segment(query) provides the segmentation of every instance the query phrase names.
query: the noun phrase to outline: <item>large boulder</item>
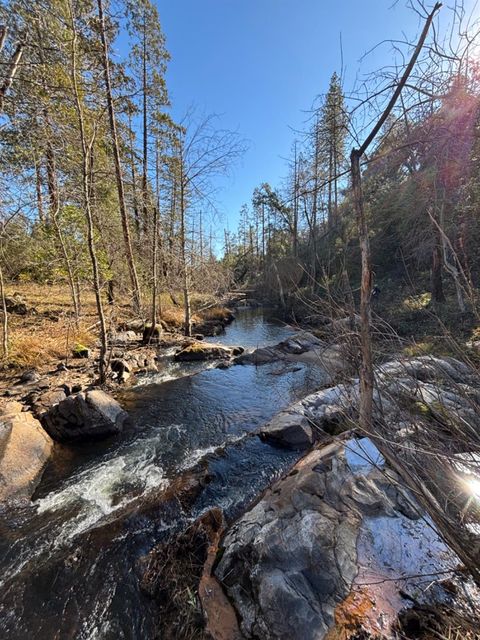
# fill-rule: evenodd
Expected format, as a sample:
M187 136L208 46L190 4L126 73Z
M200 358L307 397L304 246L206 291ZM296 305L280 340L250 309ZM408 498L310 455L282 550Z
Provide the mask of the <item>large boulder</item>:
M301 413L286 411L278 414L261 430L260 435L265 441L292 449L297 450L307 449L311 447L315 440L313 431L308 421Z
M230 347L202 342L195 341L187 344L175 353L174 358L177 361L183 362L188 361L202 361L214 359L228 359L233 356L240 355L244 351L242 347Z
M436 594L444 601L448 594L440 586L427 590L421 588L423 574L445 576L449 568L457 567L458 559L442 542L430 524L421 518L422 512L409 493L401 487L399 476L388 469L371 441L351 439L342 444L333 443L311 453L296 465L290 473L271 487L254 507L232 525L222 543L223 553L214 573L223 585L241 620L241 630L246 638L269 640L320 640L330 638L392 637L398 614L408 601L402 600L404 592L426 602Z
M8 402L0 417L0 501L14 498L29 499L33 493L40 479L51 452L53 444L52 440L42 427L39 421L34 418L31 413L24 411L22 405L17 402Z
M44 428L54 440L61 442L70 442L87 441L103 439L120 433L129 417L118 402L102 390L95 389L72 395L61 401L44 414L42 421Z

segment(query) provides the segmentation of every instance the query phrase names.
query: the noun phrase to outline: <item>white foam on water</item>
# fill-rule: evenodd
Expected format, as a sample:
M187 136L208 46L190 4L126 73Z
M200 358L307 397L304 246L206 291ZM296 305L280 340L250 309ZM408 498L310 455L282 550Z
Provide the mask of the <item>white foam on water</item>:
M183 463L177 468L181 471L185 471L195 466L199 462L207 456L225 448L233 445L245 438L245 433L240 435L225 439L221 444L213 445L203 448L192 449L187 452Z
M151 438L138 440L120 455L116 454L113 458L102 461L72 477L63 488L35 501L33 505L39 514L61 511L73 507L78 508L78 513L63 524L53 546L58 548L78 535L101 523L105 517L122 509L140 495L147 495L151 490L167 488L169 482L162 467L156 461L156 449L160 435Z
M159 372L138 377L134 387L144 386L154 384L161 384L173 380L196 375L202 372L216 367L218 361L212 360L210 361L195 362L189 363L173 362L169 363L165 369Z

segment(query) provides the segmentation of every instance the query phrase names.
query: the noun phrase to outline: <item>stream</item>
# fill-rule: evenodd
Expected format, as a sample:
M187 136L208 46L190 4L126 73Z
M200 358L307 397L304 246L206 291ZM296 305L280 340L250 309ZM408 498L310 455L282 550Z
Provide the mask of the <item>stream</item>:
M274 448L251 435L277 412L321 386L328 377L320 368L297 364L274 363L257 367L248 365L216 370L210 363L178 364L165 360L159 373L144 377L135 386L124 389L119 399L134 423L122 435L107 441L73 448L58 445L30 505L4 508L0 515L0 637L5 640L47 639L148 639L157 637L158 608L138 587L139 560L157 544L182 529L209 507L220 506L228 519L237 517L256 497L297 459L299 454ZM263 310L242 310L224 334L208 341L252 348L278 343L293 333L292 329L270 319ZM160 500L172 481L199 464L207 468L210 480L190 509L185 510L174 501Z

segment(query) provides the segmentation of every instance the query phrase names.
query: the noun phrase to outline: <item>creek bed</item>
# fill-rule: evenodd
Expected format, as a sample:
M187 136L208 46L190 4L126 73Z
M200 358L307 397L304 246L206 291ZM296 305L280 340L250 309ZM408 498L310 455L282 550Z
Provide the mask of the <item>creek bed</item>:
M120 399L133 419L134 427L109 441L72 448L58 446L30 505L4 509L0 516L0 636L6 640L36 637L44 640L142 638L154 638L158 614L154 603L138 590L138 560L156 544L180 530L205 509L219 505L229 519L238 516L247 505L298 458L298 454L269 447L251 434L283 408L327 382L328 374L317 367L275 363L262 366L234 366L225 370L170 364L171 369L143 379L141 384L125 390ZM210 341L253 348L277 343L294 333L291 328L270 320L261 309L241 311L225 334ZM173 480L199 463L207 468L211 481L187 512L177 504L157 499Z

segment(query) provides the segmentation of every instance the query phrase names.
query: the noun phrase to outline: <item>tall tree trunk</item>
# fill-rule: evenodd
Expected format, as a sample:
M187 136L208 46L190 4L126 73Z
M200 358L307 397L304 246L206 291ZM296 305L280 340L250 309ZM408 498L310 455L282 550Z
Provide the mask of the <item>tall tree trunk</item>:
M70 0L70 9L72 36L71 45L71 78L78 121L82 155L82 187L85 213L87 224L87 243L92 266L93 283L100 329L99 381L101 385L106 379L107 330L101 295L100 274L94 239L94 225L90 199L89 170L90 149L87 143L83 109L77 77L77 34L73 6L73 0ZM92 138L90 146L95 142Z
M103 7L103 0L98 0L97 4L100 22L100 32L102 47L102 58L108 110L113 153L120 212L125 248L125 252L129 270L132 289L133 301L133 305L136 312L140 313L141 307L140 289L133 255L125 197L119 145L117 132L116 119L111 88L109 54L105 26L105 19Z
M159 216L160 197L159 178L159 173L160 169L159 164L159 159L158 142L157 140L156 159L156 197L157 201L156 205L153 209L152 249L152 295L151 318L151 326L150 339L154 338L156 329L157 319L157 291L158 275L157 256L158 252Z
M184 321L184 330L185 336L191 336L191 308L189 282L189 273L186 252L186 222L185 218L186 212L185 189L185 181L183 173L183 169L181 169L180 184L180 204L181 226L180 230L181 252L183 279L184 309L185 314Z
M297 258L298 250L298 178L297 145L295 140L294 163L294 183L293 187L294 191L293 198L293 255Z
M144 233L148 234L148 115L147 92L147 62L146 39L146 32L145 15L143 24L142 63L142 82L143 104L143 153L142 176L142 220Z
M134 215L135 226L137 237L140 235L141 228L139 212L138 206L137 185L137 181L135 163L135 153L134 136L132 128L131 120L131 116L129 114L129 131L130 145L131 167L132 190Z
M23 50L23 44L18 44L14 53L4 82L0 90L0 113L3 113L4 99L12 83L22 56ZM2 354L4 358L8 358L9 353L8 346L8 315L5 296L4 280L2 267L0 262L0 299L2 307ZM7 28L3 25L0 29L0 52L3 48L7 34Z
M360 371L360 426L368 433L372 425L373 391L374 379L372 349L370 332L371 312L372 271L368 228L365 216L360 164L360 151L353 149L351 155L351 170L354 205L356 213L360 248L362 273L361 284L360 319L360 340L362 359Z
M351 171L354 202L357 220L362 267L360 315L361 319L360 335L362 363L360 369L360 427L367 433L371 432L373 415L373 393L374 381L371 338L370 332L372 275L368 225L365 217L360 162L361 158L377 135L394 107L413 69L424 43L435 14L442 5L437 2L427 19L415 49L409 62L394 92L382 114L359 149L352 149L351 156Z
M44 215L43 203L42 184L41 163L36 157L35 164L36 192L37 206L37 212L40 223L44 223L45 220Z
M8 315L5 294L3 271L2 265L0 261L0 300L2 307L2 354L3 358L7 359L9 354L8 341Z

